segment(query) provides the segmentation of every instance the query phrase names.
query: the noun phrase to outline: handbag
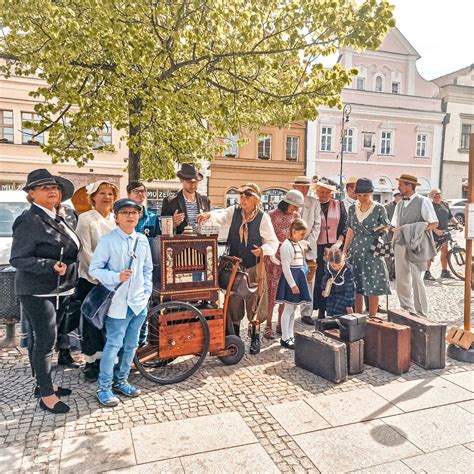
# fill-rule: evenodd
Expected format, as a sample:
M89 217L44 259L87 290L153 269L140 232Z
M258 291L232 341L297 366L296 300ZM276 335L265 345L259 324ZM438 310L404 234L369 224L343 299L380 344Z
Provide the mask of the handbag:
M231 289L229 290L243 300L250 300L256 293L258 288L258 284L250 284L247 273L240 267L237 272ZM218 279L219 287L224 290L227 290L229 285L233 266L233 264L223 256L219 258L218 275Z
M103 330L105 318L107 316L112 300L116 292L123 283L121 282L112 290L110 290L101 284L96 285L87 295L81 306L81 313L86 320L95 327L100 330ZM138 237L137 236L127 269L131 268L135 253L138 241Z
M392 245L390 241L385 242L378 236L372 245L371 245L369 249L375 257L394 257L394 253Z

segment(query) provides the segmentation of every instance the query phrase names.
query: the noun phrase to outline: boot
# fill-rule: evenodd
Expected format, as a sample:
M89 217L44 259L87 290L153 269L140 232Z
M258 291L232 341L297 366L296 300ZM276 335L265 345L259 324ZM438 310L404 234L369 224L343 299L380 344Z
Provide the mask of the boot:
M238 337L240 338L240 325L236 324L233 324L234 334Z
M97 360L91 363L86 363L85 367L84 368L84 376L87 380L92 381L96 381L98 378L99 373L100 369L100 360Z
M60 349L59 352L58 361L58 365L65 366L69 368L79 368L80 365L74 361L72 357L69 349Z
M249 329L251 340L249 352L251 355L255 355L259 353L260 351L260 335L259 326L260 326L258 322L257 322L249 324Z
M318 319L324 319L326 315L326 311L323 309L319 309L318 312Z

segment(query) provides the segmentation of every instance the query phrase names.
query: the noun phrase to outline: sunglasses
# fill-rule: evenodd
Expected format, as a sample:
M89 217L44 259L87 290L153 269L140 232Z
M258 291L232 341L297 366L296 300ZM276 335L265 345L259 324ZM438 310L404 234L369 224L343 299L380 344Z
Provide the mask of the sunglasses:
M240 196L251 197L255 195L249 191L245 191L243 192L242 193L241 191Z

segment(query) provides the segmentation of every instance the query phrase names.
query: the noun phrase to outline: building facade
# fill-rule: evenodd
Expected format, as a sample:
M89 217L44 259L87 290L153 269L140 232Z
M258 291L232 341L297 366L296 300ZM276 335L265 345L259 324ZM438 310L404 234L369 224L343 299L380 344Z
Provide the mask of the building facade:
M440 180L441 187L446 198L467 198L467 190L469 149L469 135L474 132L474 64L431 81L440 88L439 96L442 101L442 109L446 114L443 124L443 141Z
M397 28L392 28L377 51L366 51L359 53L351 49L341 49L338 61L347 69L356 68L358 72L351 85L342 91L343 102L350 105L350 115L343 118L342 110L321 108L317 120L308 125L308 174L328 177L339 183L342 175L343 182L350 176L367 177L373 180L375 188L375 198L383 202L391 199L393 190L397 187L396 177L405 172L418 177L421 185L418 189L420 193L428 193L431 188L439 185L443 113L441 109L438 86L422 78L416 70L416 61L421 57ZM344 158L341 174L341 150ZM344 129L344 141L340 138Z
M295 122L287 129L282 129L271 127L262 127L258 133L244 133L240 136L229 136L226 140L227 148L222 155L215 157L210 166L208 180L209 195L213 206L220 207L225 207L238 201L238 194L237 190L243 183L254 182L260 186L263 195L262 199L263 205L266 210L274 208L282 197L291 187L290 183L296 176L304 174L305 166L306 138L306 122ZM244 139L247 142L239 147L238 141Z

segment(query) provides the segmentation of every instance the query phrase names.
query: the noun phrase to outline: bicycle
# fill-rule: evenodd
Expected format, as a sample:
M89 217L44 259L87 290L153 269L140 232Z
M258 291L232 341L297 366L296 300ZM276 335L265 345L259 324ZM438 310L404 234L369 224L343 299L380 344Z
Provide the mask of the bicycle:
M448 265L452 273L459 279L464 281L465 277L466 259L466 250L458 244L452 233L456 228L454 227L445 231L443 235L436 243L436 251L439 252L443 246L447 243L449 247L447 258Z

